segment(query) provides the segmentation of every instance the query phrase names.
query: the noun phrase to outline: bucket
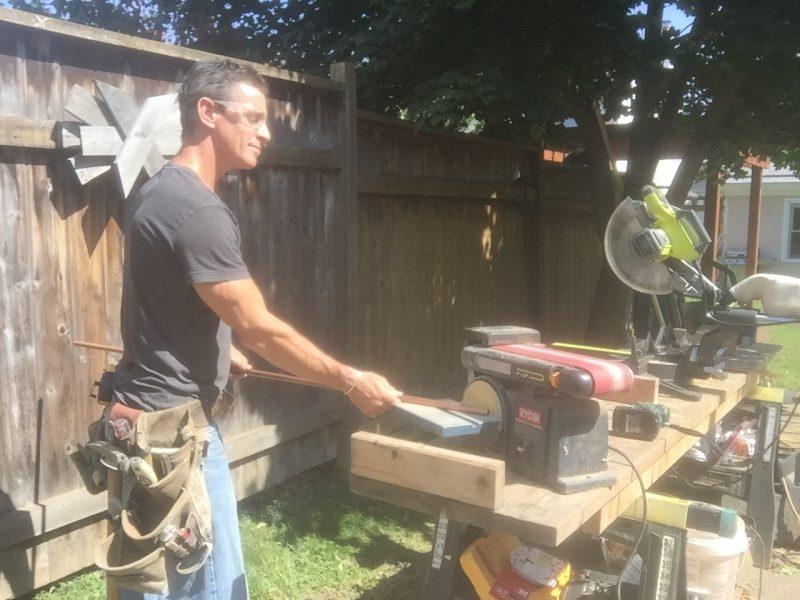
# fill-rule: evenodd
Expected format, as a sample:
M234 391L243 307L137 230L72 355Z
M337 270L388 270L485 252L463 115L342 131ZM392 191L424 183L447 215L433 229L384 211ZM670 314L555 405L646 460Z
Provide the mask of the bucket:
M688 529L687 534L686 557L686 570L688 598L701 600L734 600L737 577L742 557L748 549L749 542L746 536L745 525L741 518L736 517L736 532L733 538L725 538L711 533Z

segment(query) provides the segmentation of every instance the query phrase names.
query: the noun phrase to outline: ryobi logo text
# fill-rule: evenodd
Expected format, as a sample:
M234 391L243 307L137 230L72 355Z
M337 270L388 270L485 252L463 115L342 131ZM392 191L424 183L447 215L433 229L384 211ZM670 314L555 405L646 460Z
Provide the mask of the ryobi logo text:
M516 421L541 429L542 425L542 416L540 411L531 408L520 406L517 411Z

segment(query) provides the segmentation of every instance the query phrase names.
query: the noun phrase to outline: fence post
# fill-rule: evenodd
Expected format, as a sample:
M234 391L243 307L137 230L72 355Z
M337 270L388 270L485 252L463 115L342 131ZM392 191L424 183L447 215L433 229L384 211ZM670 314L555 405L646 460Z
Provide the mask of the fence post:
M762 198L762 182L764 166L753 164L751 166L751 178L747 241L747 248L745 277L755 275L758 271L760 223Z
M331 78L344 84L344 88L338 122L338 144L337 148L340 164L337 204L337 244L341 252L340 281L344 288L340 301L342 320L341 336L342 348L348 361L358 360L360 354L359 267L359 212L357 178L357 152L356 79L355 68L352 63L341 62L330 65ZM349 472L350 444L350 435L360 421L360 414L351 403L346 401L340 432L338 455L340 465Z
M543 281L545 273L542 257L546 256L546 249L543 242L543 206L545 201L544 186L542 181L544 168L542 157L542 145L533 145L531 152L531 186L535 195L531 198L527 198L527 217L526 221L527 231L526 241L527 257L533 273L531 277L531 291L530 302L534 309L532 326L537 329L542 330L546 322L547 313L543 296Z

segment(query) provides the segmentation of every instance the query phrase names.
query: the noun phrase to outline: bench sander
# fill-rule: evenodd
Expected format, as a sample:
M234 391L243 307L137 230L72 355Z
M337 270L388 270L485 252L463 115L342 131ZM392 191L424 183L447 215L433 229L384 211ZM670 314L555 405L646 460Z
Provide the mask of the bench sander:
M631 389L634 379L632 371L626 364L554 349L541 344L539 332L533 329L507 326L468 328L468 344L462 349L461 360L468 373L468 383L463 394L462 405L487 410L486 418L464 413L459 415L480 423L478 435L462 441L473 451L504 458L508 468L525 477L567 494L597 487L610 487L617 478L607 467L608 433L608 413L593 397Z

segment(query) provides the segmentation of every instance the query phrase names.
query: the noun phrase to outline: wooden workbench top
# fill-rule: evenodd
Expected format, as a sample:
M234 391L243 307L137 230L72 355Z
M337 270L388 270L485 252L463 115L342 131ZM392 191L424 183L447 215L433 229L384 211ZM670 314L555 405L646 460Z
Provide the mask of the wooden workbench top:
M600 488L574 494L562 495L526 480L507 469L502 506L495 511L351 474L351 489L358 494L423 512L436 514L445 509L450 519L471 524L491 530L509 532L531 542L556 546L580 528L591 533L600 533L642 494L633 471L621 457L609 450L609 468L618 475L617 483L612 488ZM692 432L706 432L740 402L755 385L757 376L731 373L725 381L712 380L696 381L696 385L703 393L700 402L691 402L664 396L659 396L659 402L670 407L672 424L679 428L664 428L655 440L649 442L610 436L610 443L624 452L633 460L647 487L651 485L691 448L699 437ZM614 404L603 402L610 411Z

